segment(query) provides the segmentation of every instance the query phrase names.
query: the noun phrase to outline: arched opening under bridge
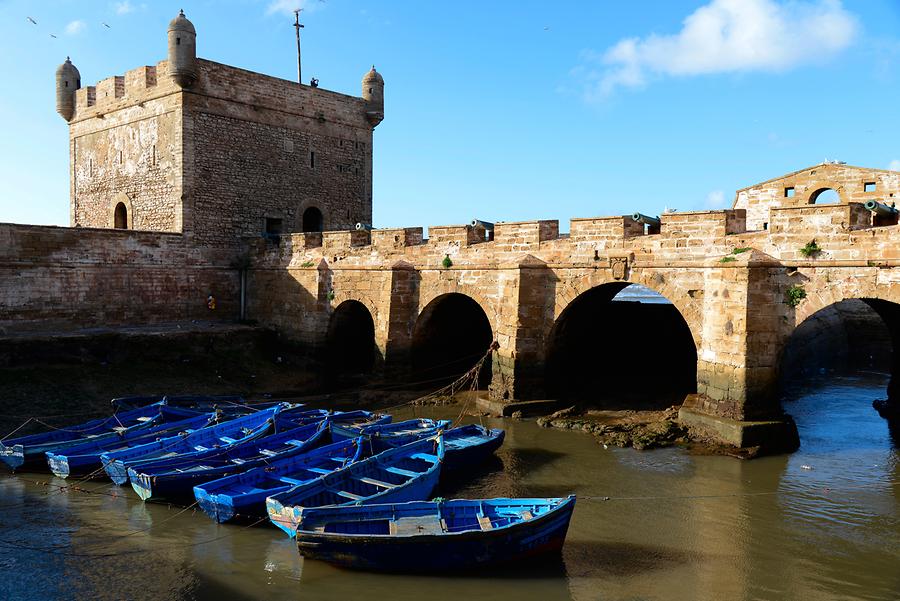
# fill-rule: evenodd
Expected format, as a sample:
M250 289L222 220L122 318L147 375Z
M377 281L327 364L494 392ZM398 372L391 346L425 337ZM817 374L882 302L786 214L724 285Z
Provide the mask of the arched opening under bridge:
M810 197L810 204L839 204L841 200L839 193L835 190L831 188L822 188L813 192Z
M326 363L329 373L336 375L354 375L370 373L374 369L378 355L375 340L375 325L370 312L364 304L355 300L347 300L337 306L331 317L327 334L326 351Z
M493 333L489 319L479 303L470 297L459 293L448 293L433 299L420 313L415 326L412 342L412 381L423 383L423 387L434 388L444 382L452 381L474 366L487 352L493 340ZM486 390L491 381L492 365L489 358L484 363L479 373L479 389Z
M873 406L873 401L887 401L895 409L900 401L900 367L896 350L900 349L900 304L873 298L844 299L816 311L796 327L785 343L779 359L779 378L782 406L796 420L802 445L810 444L814 448L872 448L881 445L900 447L900 416L892 417L886 422Z
M581 294L566 307L554 324L548 342L546 374L546 388L550 397L600 406L611 409L659 409L683 402L686 394L696 392L697 352L690 329L678 309L664 297L645 287L616 282L601 285Z

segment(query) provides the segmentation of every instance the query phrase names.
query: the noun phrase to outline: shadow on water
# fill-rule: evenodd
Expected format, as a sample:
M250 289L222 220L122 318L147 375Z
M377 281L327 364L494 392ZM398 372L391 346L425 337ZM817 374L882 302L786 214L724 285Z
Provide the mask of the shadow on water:
M586 577L597 578L637 576L642 574L670 569L700 562L703 557L698 553L644 544L577 540L568 540L563 549L563 556L566 574L570 577Z

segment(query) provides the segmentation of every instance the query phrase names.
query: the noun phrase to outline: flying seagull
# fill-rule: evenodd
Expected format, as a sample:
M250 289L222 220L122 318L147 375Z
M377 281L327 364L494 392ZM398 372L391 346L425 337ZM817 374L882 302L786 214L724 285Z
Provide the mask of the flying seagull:
M105 22L101 22L101 24L107 28L111 28L110 25Z
M37 22L32 17L28 16L27 18L26 16L27 21L35 25L37 25Z
M49 34L51 38L57 39L57 36L53 34Z

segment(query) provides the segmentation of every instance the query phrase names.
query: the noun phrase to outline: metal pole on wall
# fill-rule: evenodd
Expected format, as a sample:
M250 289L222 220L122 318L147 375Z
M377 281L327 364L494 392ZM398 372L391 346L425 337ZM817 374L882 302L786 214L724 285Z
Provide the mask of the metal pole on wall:
M295 22L294 26L296 31L297 53L298 82L302 83L301 51L300 29L305 27L299 21L299 15L303 8L294 10L295 18Z

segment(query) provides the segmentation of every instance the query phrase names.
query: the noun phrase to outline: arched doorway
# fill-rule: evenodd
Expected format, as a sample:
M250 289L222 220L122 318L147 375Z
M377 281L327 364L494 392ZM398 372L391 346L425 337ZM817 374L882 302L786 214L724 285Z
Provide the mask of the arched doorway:
M828 188L820 188L811 194L809 204L839 204L841 201L840 195L834 189Z
M697 353L691 331L678 309L664 297L645 287L616 282L601 285L581 294L565 308L552 328L547 347L546 387L550 397L593 404L610 408L663 408L682 402L686 394L696 392Z
M420 313L414 330L412 344L413 381L433 380L438 383L442 379L453 380L475 365L487 352L493 340L492 328L486 313L478 303L470 297L459 293L449 293L435 298ZM491 363L488 359L484 364L479 375L479 388L486 389L491 379ZM426 386L434 387L434 381Z
M354 375L371 373L375 365L377 356L374 321L368 309L360 301L346 300L336 307L330 319L326 342L326 361L329 373L340 375Z
M309 207L304 212L302 216L302 232L322 232L324 228L324 220L322 212L317 207Z
M122 202L119 202L116 206L114 212L114 229L128 229L128 214L126 205Z

